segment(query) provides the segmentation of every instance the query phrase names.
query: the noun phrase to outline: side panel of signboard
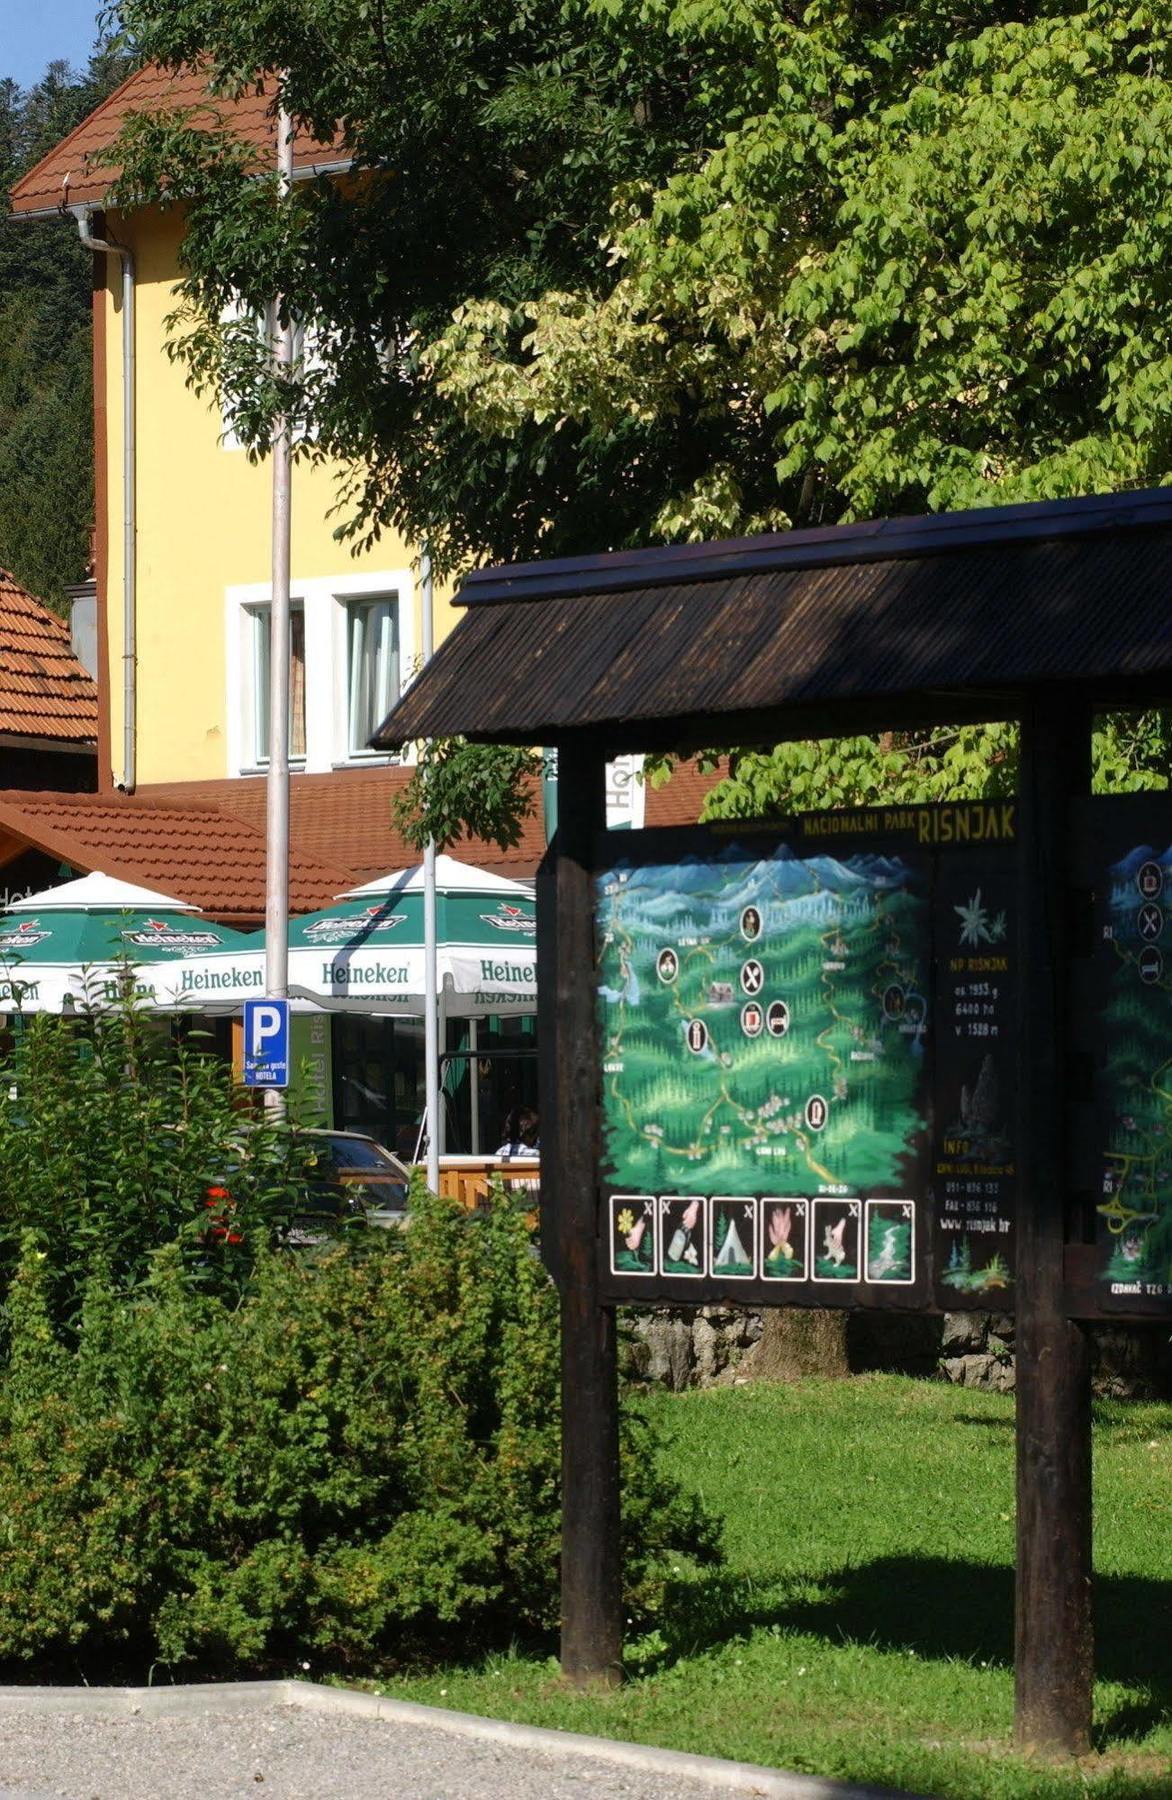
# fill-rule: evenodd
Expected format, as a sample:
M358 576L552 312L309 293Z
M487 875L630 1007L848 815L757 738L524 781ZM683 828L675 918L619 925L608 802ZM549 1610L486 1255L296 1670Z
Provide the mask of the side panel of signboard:
M934 1131L933 1186L937 1300L942 1310L973 1308L1006 1310L1014 1272L1017 1187L1014 1122L1018 1083L1013 1024L1018 974L1013 859L960 849L955 855L937 859L935 884L936 960L932 1042Z
M1081 1041L1091 1070L1092 1105L1080 1108L1091 1129L1080 1138L1081 1190L1085 1200L1087 1244L1067 1255L1075 1274L1079 1312L1094 1315L1172 1316L1172 806L1164 795L1093 798L1083 810L1082 845L1092 902L1090 977L1079 1009Z

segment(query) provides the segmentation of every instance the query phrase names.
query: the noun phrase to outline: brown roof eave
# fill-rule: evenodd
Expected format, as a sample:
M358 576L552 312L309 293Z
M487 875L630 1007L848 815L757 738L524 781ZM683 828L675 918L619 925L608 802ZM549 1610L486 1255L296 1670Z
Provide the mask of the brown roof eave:
M104 160L128 117L178 107L206 120L208 129L223 126L254 155L258 171L273 166L275 150L274 86L270 79L235 96L216 96L209 91L207 71L191 64L169 69L148 62L132 72L121 85L11 186L11 216L44 219L59 215L66 206L102 207L120 174ZM348 172L356 162L341 132L330 142L321 141L299 128L293 145L294 180Z
M119 208L116 202L110 202L108 193L81 200L71 200L65 192L56 206L31 209L12 208L8 216L14 221L66 221L74 225L73 209L79 206L96 211L110 205L112 211L127 210ZM355 167L354 157L295 167L292 179L296 182L330 175L350 173Z
M962 544L953 532L943 544L897 560L869 554L863 543L850 560L787 563L770 544L771 567L734 567L697 578L672 550L663 552L669 582L642 566L640 583L600 593L573 587L592 580L590 570L548 567L544 595L500 596L474 603L374 736L379 748L459 733L486 742L556 743L577 732L595 733L614 751L706 743L747 743L898 725L915 709L930 718L1011 717L1024 690L1058 685L1119 703L1172 695L1172 490L1144 508L1119 495L1114 526L1085 530L1088 508L1070 510L1071 533L1053 537L1054 509L1046 507L1045 536L1014 527L1009 537L985 523L986 537ZM1093 509L1100 520L1113 509L1101 499Z

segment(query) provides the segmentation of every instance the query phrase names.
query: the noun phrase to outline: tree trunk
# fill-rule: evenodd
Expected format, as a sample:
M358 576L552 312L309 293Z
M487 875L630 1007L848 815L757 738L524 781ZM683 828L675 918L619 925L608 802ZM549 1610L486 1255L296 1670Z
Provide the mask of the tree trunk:
M847 1350L847 1330L848 1314L845 1310L817 1310L793 1307L765 1309L762 1337L739 1365L737 1376L753 1380L793 1381L809 1375L843 1379L850 1374Z

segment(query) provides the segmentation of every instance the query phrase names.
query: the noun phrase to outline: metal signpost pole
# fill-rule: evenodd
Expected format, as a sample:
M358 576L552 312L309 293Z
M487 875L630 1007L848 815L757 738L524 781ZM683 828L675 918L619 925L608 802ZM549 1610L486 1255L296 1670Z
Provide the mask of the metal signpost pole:
M268 766L266 800L266 889L265 992L269 998L285 998L288 984L288 911L291 491L292 455L291 420L284 409L274 421L272 440L272 572L270 614L270 666ZM285 299L278 296L273 341L273 357L278 380L287 379L293 364L293 330ZM291 188L293 162L293 126L289 113L282 104L277 119L278 201L283 204ZM277 1088L268 1091L268 1105L283 1110L284 1094Z
M428 1187L434 1194L439 1187L440 1124L439 1045L437 951L436 848L434 839L429 839L424 851L425 1066L425 1112L427 1124L426 1166ZM432 567L429 549L424 545L421 556L422 640L423 660L425 667L434 653L434 611Z

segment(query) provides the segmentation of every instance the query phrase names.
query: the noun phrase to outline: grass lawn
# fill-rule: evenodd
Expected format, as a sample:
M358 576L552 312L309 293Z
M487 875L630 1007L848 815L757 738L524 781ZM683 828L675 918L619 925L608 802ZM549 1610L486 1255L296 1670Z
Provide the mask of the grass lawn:
M1107 1404L1096 1417L1097 1634L1096 1755L1062 1771L1026 1763L1012 1754L1013 1406L1003 1397L889 1376L781 1387L761 1385L653 1397L650 1404L670 1436L671 1463L726 1521L727 1566L717 1573L682 1570L662 1632L628 1646L629 1681L616 1694L581 1696L561 1687L555 1662L512 1656L386 1684L395 1695L491 1715L969 1800L1093 1795L1098 1800L1169 1800L1172 1791L1172 1406Z

